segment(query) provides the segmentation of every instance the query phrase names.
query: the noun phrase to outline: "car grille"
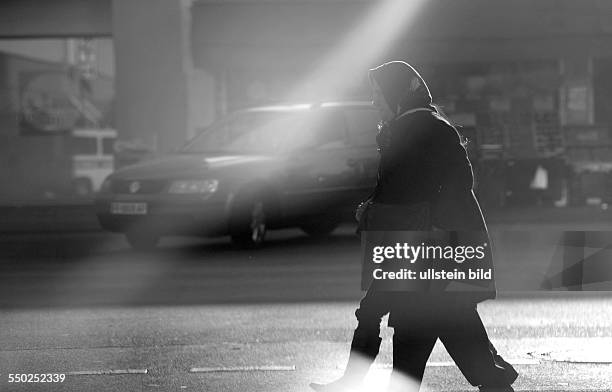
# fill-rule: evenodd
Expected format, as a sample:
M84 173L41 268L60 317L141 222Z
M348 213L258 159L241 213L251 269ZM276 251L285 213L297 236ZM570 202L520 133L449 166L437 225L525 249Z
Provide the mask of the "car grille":
M111 185L111 189L113 193L122 194L153 194L162 192L166 186L167 182L163 180L114 180ZM135 188L133 184L137 182L139 185ZM139 188L135 191L133 190Z

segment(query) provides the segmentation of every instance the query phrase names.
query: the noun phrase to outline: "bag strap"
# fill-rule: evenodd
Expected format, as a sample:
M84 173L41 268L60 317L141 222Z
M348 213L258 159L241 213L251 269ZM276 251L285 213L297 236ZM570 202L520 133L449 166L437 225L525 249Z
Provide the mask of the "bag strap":
M426 108L416 108L404 112L394 119L395 120L397 120L405 116L416 112L423 111L433 112L433 110Z

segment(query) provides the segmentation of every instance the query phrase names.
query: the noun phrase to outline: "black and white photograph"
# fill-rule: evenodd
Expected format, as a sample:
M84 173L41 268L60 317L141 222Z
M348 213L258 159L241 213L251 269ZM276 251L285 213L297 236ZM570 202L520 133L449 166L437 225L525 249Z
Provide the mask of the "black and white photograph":
M612 392L612 0L0 0L0 392L138 392Z

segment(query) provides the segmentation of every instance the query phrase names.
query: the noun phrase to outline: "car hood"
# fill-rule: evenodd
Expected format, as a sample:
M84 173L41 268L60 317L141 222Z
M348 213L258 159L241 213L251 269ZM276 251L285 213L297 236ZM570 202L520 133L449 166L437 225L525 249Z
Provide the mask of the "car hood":
M114 173L113 177L120 179L160 179L197 177L206 171L210 171L228 167L234 167L242 165L253 165L254 163L272 161L272 157L256 155L214 155L186 154L176 154L153 159L123 168Z

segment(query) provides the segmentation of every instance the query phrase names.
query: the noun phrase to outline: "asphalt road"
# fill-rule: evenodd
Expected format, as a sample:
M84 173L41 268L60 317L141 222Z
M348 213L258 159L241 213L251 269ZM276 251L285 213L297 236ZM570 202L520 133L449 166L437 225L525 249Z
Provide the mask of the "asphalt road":
M355 322L353 312L359 297L359 244L348 226L327 240L312 240L296 231L275 232L268 246L260 251L235 251L225 240L166 239L157 252L141 253L130 251L121 237L102 233L18 234L0 236L0 391L308 391L308 382L330 380L341 374ZM511 264L511 250L504 250L500 299L479 305L483 318L496 348L522 372L514 387L521 391L612 391L612 293L510 291L513 280L524 279L523 288L536 287L541 275L534 277L533 270L547 271L549 259L533 267L533 261ZM440 344L435 347L426 374L427 391L472 391ZM380 357L369 378L370 385L381 386L389 373L391 329L384 329L385 340ZM66 373L64 383L8 383L10 373ZM524 236L500 236L508 248L525 252Z

